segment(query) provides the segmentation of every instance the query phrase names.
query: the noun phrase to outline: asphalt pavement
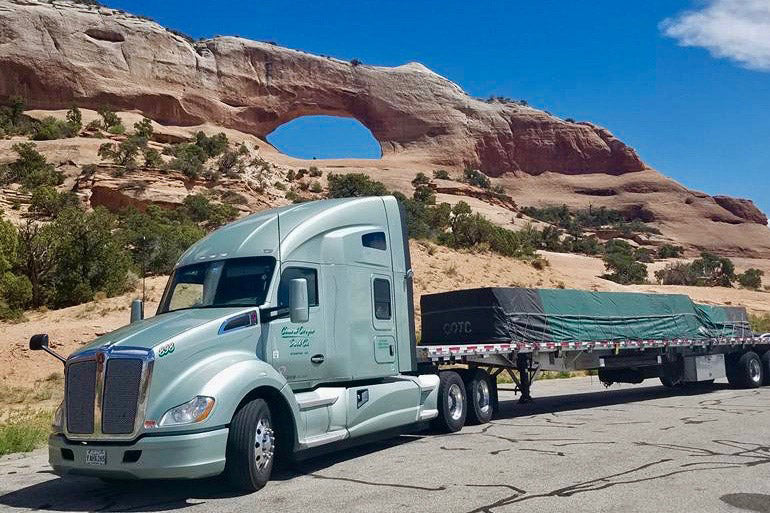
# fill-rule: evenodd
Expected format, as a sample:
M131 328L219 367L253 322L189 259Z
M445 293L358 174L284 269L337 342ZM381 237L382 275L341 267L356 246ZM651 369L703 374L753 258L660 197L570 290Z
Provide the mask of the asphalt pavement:
M252 512L462 512L652 512L770 512L770 389L736 390L721 382L709 387L668 390L651 379L641 385L616 385L606 390L594 377L537 382L532 390L536 401L519 406L512 391L500 391L500 412L489 425L465 427L460 433L450 435L410 434L312 459L278 474L262 491L247 495L234 494L220 479L179 482L157 481L115 486L91 478L59 478L51 473L45 450L0 458L0 511L136 511L147 512L187 510L203 513Z

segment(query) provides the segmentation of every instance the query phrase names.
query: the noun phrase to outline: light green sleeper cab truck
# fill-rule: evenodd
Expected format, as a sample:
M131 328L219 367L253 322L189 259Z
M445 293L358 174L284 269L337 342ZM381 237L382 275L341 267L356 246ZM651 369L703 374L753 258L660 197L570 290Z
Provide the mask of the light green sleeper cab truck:
M236 486L248 490L259 489L268 480L275 461L328 444L406 428L437 418L439 377L435 374L420 375L417 371L410 261L403 216L394 197L312 202L264 211L225 226L192 246L180 259L169 280L156 315L104 335L66 359L66 397L54 418L54 433L50 438L50 462L57 473L90 475L110 479L137 478L194 478L225 473ZM46 336L35 336L30 346L48 350Z
M274 464L334 447L416 428L428 422L445 433L460 430L466 422L488 423L497 404L496 375L508 371L524 401L530 400L530 385L540 370L563 371L597 369L600 381L636 383L656 376L669 388L726 377L735 386L751 388L770 384L770 341L752 332L744 309L696 305L688 296L510 288L487 288L452 291L421 297L423 345L416 347L411 267L405 220L394 197L318 201L269 210L229 224L192 246L176 264L155 316L142 321L139 308L132 309L132 323L100 338L65 359L49 349L47 335L32 336L30 348L47 350L65 363L65 399L55 415L48 456L55 473L99 476L104 479L147 478L193 478L225 474L239 489L256 490L268 481ZM438 370L442 364L464 364L468 368Z

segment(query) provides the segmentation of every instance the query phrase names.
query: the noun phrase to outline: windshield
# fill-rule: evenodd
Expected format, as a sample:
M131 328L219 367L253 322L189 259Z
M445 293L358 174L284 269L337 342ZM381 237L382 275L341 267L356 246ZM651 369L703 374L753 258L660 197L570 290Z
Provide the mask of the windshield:
M271 257L249 257L205 262L184 266L175 270L170 279L158 310L159 314L177 310L195 308L238 307L258 306L264 303L275 266L275 259Z

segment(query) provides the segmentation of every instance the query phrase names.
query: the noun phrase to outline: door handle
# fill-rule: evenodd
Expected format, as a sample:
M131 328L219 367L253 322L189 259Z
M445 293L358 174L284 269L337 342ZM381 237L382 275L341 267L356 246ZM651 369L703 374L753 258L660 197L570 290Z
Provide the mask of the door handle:
M316 354L311 357L311 362L315 364L320 364L324 362L325 358L323 354Z

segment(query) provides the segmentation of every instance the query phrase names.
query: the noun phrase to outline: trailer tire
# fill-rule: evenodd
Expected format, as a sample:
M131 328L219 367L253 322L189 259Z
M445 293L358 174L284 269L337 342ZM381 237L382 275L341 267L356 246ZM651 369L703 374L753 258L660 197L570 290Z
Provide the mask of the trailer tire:
M225 475L230 483L239 490L250 492L258 491L269 481L274 462L275 438L273 434L271 413L267 402L262 399L255 399L245 404L235 415L231 423L227 442Z
M467 424L484 424L490 421L494 412L494 398L495 394L493 390L495 387L488 373L482 369L476 369L468 370L465 377L465 382L466 396L468 405Z
M467 403L465 385L462 379L458 373L454 371L443 371L439 373L439 382L437 403L438 409L438 417L432 421L432 427L439 432L448 433L458 432L464 426L467 413Z
M763 378L762 385L766 386L770 385L770 350L765 352L764 352L760 358L762 365L763 374Z
M762 385L765 372L759 356L752 350L742 354L730 354L726 362L726 372L729 383L735 387L744 388L756 388Z

